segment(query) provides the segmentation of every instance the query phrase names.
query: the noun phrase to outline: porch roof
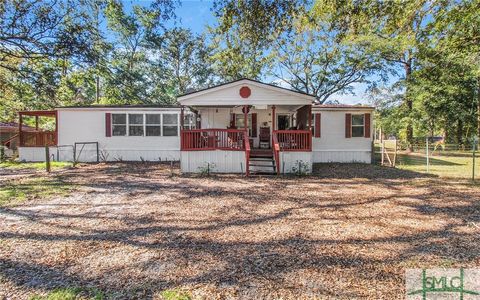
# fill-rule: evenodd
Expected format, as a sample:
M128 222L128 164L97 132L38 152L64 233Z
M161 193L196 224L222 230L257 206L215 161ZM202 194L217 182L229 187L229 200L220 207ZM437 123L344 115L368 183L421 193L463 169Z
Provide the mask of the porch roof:
M249 105L307 105L312 104L315 100L315 96L301 92L295 91L249 79L241 79L235 81L219 85L179 96L177 100L181 105L198 106L226 106ZM246 90L248 93L241 93L240 90Z

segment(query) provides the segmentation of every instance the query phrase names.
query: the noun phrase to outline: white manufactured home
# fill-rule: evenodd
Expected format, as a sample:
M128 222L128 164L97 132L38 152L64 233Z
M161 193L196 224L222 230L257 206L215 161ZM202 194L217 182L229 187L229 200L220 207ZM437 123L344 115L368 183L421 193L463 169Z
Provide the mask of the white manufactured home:
M247 79L236 81L179 96L175 106L117 106L59 107L52 111L20 111L20 125L26 117L34 117L38 123L39 116L55 118L55 130L40 130L19 133L19 158L26 161L45 161L45 145L50 145L50 156L58 161L180 161L182 172L199 172L207 168L213 172L228 173L288 173L298 171L311 172L313 163L330 162L355 162L370 163L372 155L372 107L340 105L315 105L315 96Z

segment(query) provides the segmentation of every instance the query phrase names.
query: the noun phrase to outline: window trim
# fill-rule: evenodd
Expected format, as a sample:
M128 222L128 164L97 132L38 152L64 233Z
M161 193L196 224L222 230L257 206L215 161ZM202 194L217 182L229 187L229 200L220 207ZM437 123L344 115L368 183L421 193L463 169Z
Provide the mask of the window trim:
M110 121L112 134L111 137L164 137L180 137L180 123L181 114L175 111L169 112L148 112L147 113L141 112L142 113L134 112L111 112L111 119ZM157 125L160 126L160 136L153 135L146 136L146 130L147 126L154 126L158 124L153 124L147 125L146 120L146 115L153 115L160 115L160 124ZM142 126L143 130L143 135L136 136L129 134L130 123L129 122L129 114L137 114L143 116L143 124L134 124L131 126ZM164 133L164 122L163 124L165 114L176 115L176 124L169 124L165 125L173 127L175 125L177 128L177 134L173 135L165 136ZM113 135L113 130L114 126L125 126L126 130L125 135ZM114 119L113 115L125 115L126 120L126 124L115 124L113 120ZM196 127L196 119L194 119L194 123L191 125L194 130ZM193 113L187 113L193 115Z
M178 137L180 134L180 114L172 112L165 112L167 113L162 113L161 122L162 120L162 127L161 131L162 133L162 137ZM164 122L164 114L176 115L176 124L170 124L165 125ZM174 127L172 126L176 125L177 129L177 131L176 135L171 135L165 136L164 133L164 127L167 126Z
M365 115L361 113L359 113L353 114L352 112L351 117L350 127L351 134L351 138L357 138L364 137L365 135ZM362 127L363 129L363 134L360 136L354 136L353 133L353 128L355 127ZM353 117L355 116L362 116L362 125L354 125L353 122Z
M129 136L128 133L129 133L128 126L128 114L126 113L111 113L111 137L122 137ZM125 126L125 135L115 135L114 132L114 126ZM125 124L115 124L114 121L114 115L124 115L125 117Z
M149 138L152 137L163 137L163 125L162 127L163 118L162 113L145 113L144 122L144 130L145 134L144 136ZM147 126L159 126L160 128L160 135L147 135L146 132L147 134L146 128L147 130ZM147 124L147 115L159 115L160 119L159 124Z
M143 113L127 113L127 121L128 125L127 136L138 137L144 137L145 135L145 114ZM134 124L131 126L136 127L142 127L142 135L130 135L130 115L141 115L142 117L142 124Z

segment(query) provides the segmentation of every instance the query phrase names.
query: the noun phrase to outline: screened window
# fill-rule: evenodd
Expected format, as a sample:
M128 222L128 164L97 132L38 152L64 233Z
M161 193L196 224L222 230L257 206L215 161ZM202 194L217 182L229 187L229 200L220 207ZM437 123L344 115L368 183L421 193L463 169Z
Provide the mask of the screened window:
M144 134L143 120L144 116L143 114L130 114L128 115L129 127L129 136L143 136Z
M196 125L195 123L196 123L195 115L193 114L185 114L184 117L184 129L190 130L191 129L195 129Z
M115 136L125 136L127 131L126 128L127 128L126 115L127 114L112 114L112 135Z
M244 115L245 114L235 114L235 125L237 129L243 129L245 128ZM252 118L250 113L247 117L249 136L251 136L252 128Z
M178 114L163 114L163 136L178 136Z
M352 137L363 137L364 135L364 115L362 114L360 115L352 115Z
M161 134L161 115L159 114L146 114L146 136L160 136Z

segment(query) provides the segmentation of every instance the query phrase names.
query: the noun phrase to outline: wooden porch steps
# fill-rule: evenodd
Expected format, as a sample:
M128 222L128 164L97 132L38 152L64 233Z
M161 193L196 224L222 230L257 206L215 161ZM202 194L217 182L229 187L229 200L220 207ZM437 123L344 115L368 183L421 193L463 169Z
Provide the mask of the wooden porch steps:
M270 155L268 157L265 152L265 154L252 153L250 156L249 166L250 174L253 175L276 175L276 168L275 161L274 161L272 153L270 151Z

